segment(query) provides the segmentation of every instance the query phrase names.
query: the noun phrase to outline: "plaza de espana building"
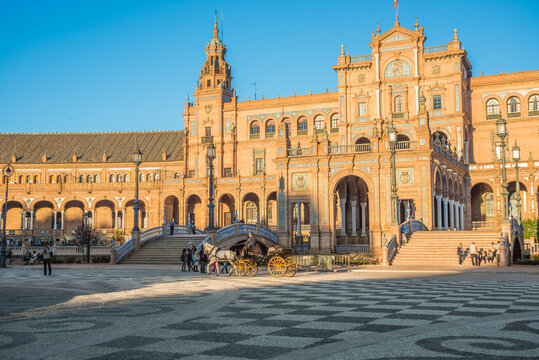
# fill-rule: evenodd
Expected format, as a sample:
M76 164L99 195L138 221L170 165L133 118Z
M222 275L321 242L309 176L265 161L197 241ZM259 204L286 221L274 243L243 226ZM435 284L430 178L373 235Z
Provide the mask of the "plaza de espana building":
M482 228L499 229L503 204L499 138L496 134L496 122L500 116L507 121L506 153L509 200L515 203L515 167L511 153L516 140L521 150L519 170L522 219L537 219L539 182L539 70L484 76L472 76L472 67L455 28L448 43L426 47L424 29L416 23L413 29L401 27L397 18L394 26L385 33L376 28L369 45L372 50L369 55L351 56L342 45L334 66L338 91L258 100L239 101L233 86L231 68L216 23L194 93L194 102L186 101L183 115L186 129L177 131L98 133L4 133L0 135L0 163L13 165L15 173L10 179L7 218L8 238L19 244L69 240L75 228L82 225L84 212L91 227L104 238L119 228L129 236L132 227L135 186L135 166L131 158L138 147L142 153L139 180L142 231L174 220L179 225L193 219L197 228L205 229L208 221L209 181L206 154L210 142L216 147L214 188L216 226L223 227L237 220L264 225L276 232L283 246L304 245L313 254L334 252L337 244L370 244L372 253L379 253L385 232L392 224L392 167L389 133L394 128L397 134L395 157L397 200L396 222L401 223L411 217L422 221L429 230L456 231ZM2 212L6 199L1 198Z

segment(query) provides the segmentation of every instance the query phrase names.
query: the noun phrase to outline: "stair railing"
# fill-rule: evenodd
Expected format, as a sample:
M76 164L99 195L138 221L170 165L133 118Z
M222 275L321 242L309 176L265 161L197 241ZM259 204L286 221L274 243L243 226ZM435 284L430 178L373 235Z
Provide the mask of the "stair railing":
M140 243L143 247L148 241L165 235L166 231L166 226L158 226L145 231L140 234ZM132 238L116 249L116 263L120 263L126 256L132 253L135 249L135 240L133 236Z

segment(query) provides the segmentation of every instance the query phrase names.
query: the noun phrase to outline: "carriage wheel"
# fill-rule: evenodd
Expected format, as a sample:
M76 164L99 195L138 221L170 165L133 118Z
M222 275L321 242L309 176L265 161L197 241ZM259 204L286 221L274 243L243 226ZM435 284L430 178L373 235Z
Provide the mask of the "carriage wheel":
M234 262L233 268L233 272L236 276L240 277L244 275L247 267L245 262L243 259L239 259Z
M286 269L284 275L284 276L291 277L295 275L297 273L298 267L297 263L293 257L286 257L284 260L286 264Z
M283 258L279 256L275 256L270 259L268 263L268 270L271 275L275 277L279 277L283 276L286 270L286 264Z
M246 260L246 264L247 264L245 275L253 277L252 276L256 275L258 271L258 267L257 263L251 260Z

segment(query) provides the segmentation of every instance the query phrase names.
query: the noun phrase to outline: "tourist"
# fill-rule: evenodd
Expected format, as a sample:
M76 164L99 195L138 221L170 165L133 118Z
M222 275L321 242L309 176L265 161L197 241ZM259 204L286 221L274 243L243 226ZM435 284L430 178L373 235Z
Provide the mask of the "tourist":
M499 240L495 245L493 241L491 244L491 246L493 250L493 257L495 257L496 261L496 265L499 266L500 258L500 252L499 250L501 245Z
M192 265L193 259L193 255L192 250L190 247L187 252L187 261L188 271L193 271L193 267Z
M191 219L190 222L190 227L192 234L196 234L196 229L194 219Z
M47 273L47 266L48 268L48 275L51 275L51 265L52 251L47 244L44 244L43 256L44 274L46 277Z
M26 252L24 254L23 260L25 261L24 265L28 265L32 256L32 255L29 250L26 250Z
M10 249L9 248L6 254L6 264L9 265L10 265L12 254L12 250Z
M184 248L181 255L182 269L181 271L184 272L186 271L187 257L187 250Z
M206 273L207 256L206 255L203 248L201 248L199 252L200 269L200 273Z
M30 261L30 265L34 265L35 263L38 259L38 255L36 251L32 251L34 252L31 255Z
M170 235L173 235L174 231L174 225L175 227L174 219L172 219L169 224L170 228Z
M459 243L457 250L457 252L459 259L459 265L463 265L464 257L465 259L464 252L464 251L462 243Z
M198 262L199 260L198 255L196 249L193 249L192 253L193 259L193 270L194 272L198 272Z
M221 272L228 274L229 270L228 272L228 261L224 261L223 266Z
M487 261L488 263L492 263L493 261L493 255L492 250L489 249L487 252Z
M478 261L478 251L474 241L472 243L469 248L470 250L471 259L472 263L472 266L479 266Z

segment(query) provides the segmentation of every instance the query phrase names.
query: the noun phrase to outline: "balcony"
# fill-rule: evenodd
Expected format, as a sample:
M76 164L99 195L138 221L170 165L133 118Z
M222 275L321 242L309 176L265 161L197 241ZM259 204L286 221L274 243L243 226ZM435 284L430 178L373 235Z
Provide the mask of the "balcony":
M308 148L290 148L288 151L288 156L293 157L301 156L305 156L310 155L310 148L306 147Z
M440 45L442 46L425 47L423 53L425 54L438 52L447 51L448 49L447 45Z
M404 118L404 113L392 113L392 117L393 119Z
M396 150L404 150L415 149L415 142L413 141L398 141L396 145Z
M497 120L500 116L500 114L487 114L486 119L489 120Z
M201 137L201 142L202 144L206 144L213 143L213 136L203 136L205 137Z
M252 134L254 133L250 134L250 139L258 139L260 138L260 134Z
M370 61L372 60L372 55L365 55L361 56L357 56L351 57L351 62L355 62Z
M366 153L371 152L371 144L356 144L352 145L333 145L329 147L329 153L332 154L338 154L359 153Z
M514 118L521 117L521 113L519 112L515 112L511 113L508 113L507 116L509 118Z
M339 132L339 128L337 127L333 128L331 128L330 131L332 133L337 133Z

